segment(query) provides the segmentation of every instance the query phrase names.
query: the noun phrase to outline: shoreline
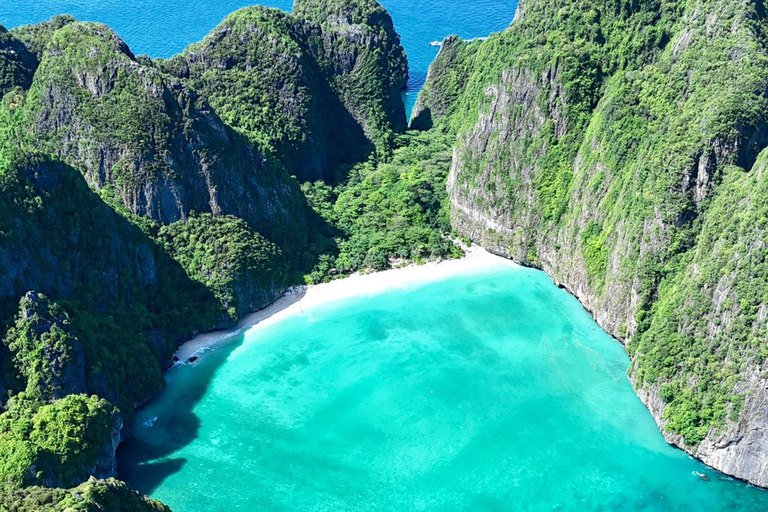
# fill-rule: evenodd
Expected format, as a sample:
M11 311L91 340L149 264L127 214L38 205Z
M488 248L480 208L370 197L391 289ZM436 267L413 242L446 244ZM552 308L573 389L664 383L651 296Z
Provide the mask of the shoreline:
M540 268L532 267L492 253L477 244L465 248L465 256L458 259L431 261L420 265L413 263L381 271L364 274L358 273L326 283L290 288L274 302L265 308L245 316L234 329L201 334L180 346L176 353L180 360L171 369L177 366L194 366L208 354L226 345L239 335L252 330L266 327L312 307L358 296L375 294L391 290L404 289L421 285L464 273L488 268L494 265L504 265L515 268L531 268L545 273L555 285L576 299L600 328L622 346L626 353L626 345L622 340L611 334L600 325L594 315L568 287L555 280L549 273ZM748 486L768 492L768 487L762 487L711 465L695 454L668 439L658 422L657 430L667 445L681 452L718 474ZM632 392L655 421L655 417L626 374L632 388ZM194 357L195 361L187 362L188 357Z
M207 354L226 345L239 335L251 330L271 325L297 313L303 313L305 309L361 295L369 295L392 290L403 289L439 280L470 271L484 269L494 265L503 265L519 268L523 268L513 261L491 253L479 246L473 245L465 249L465 255L458 259L431 261L420 265L412 263L382 271L363 274L358 273L326 283L307 286L297 286L290 288L274 302L268 306L245 317L232 329L201 334L181 345L174 354L174 358L179 358L169 370L180 365L195 365Z

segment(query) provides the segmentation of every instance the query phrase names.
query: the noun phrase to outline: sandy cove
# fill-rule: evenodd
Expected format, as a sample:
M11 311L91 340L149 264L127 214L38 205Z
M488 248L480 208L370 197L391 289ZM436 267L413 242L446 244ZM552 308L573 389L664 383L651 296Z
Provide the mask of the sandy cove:
M235 329L202 334L181 346L175 354L180 364L187 364L192 357L194 363L207 353L226 344L245 331L268 326L297 313L301 313L315 306L360 295L369 295L395 289L400 289L443 279L453 275L501 264L512 266L518 266L511 261L492 254L478 246L471 246L465 250L465 256L459 259L435 261L420 265L412 264L379 272L364 274L354 274L348 277L317 285L293 287L269 306L247 316L239 322Z

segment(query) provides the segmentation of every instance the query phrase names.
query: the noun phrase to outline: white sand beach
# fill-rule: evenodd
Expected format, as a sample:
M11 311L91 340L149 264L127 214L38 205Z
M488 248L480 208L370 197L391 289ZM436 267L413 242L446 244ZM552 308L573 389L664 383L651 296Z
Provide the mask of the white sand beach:
M458 274L499 264L517 266L513 261L491 254L481 247L474 245L465 249L465 256L459 259L430 262L420 265L412 264L379 272L364 274L354 274L348 277L317 285L296 287L290 289L276 301L267 307L244 318L235 329L202 334L181 346L175 354L180 364L189 364L190 357L196 362L207 353L224 345L246 330L265 327L292 315L306 310L314 306L348 298L355 296L380 293L388 290L404 288L442 279Z

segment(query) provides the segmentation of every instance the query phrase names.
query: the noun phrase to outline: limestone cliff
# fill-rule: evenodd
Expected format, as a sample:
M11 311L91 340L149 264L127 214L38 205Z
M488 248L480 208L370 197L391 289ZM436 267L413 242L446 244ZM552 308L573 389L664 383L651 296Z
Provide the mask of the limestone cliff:
M291 174L303 180L333 180L336 167L343 161L351 162L364 156L368 143L362 128L347 110L332 87L298 29L295 17L278 10L255 6L237 11L229 16L201 42L189 46L183 53L166 62L160 63L164 68L188 81L192 87L205 97L225 122L265 149Z
M405 88L408 77L408 67L406 55L388 12L376 0L356 0L352 2L341 0L294 0L293 14L299 22L298 29L323 72L347 109L364 130L379 152L388 153L391 149L394 133L404 131L407 125L401 91Z
M768 426L762 372L766 339L762 235L748 226L759 225L763 173L754 162L768 142L768 71L767 20L762 3L749 0L680 2L669 0L642 3L523 0L512 27L482 43L462 45L452 41L434 65L420 111L436 104L430 118L457 136L448 188L452 205L452 223L457 230L495 252L541 268L576 295L606 330L624 341L632 359L630 378L670 441L721 470L764 486L768 481L768 448L762 434Z
M301 247L306 239L306 214L297 186L283 173L268 163L259 150L225 124L205 101L178 79L162 72L146 61L137 59L117 35L103 25L74 22L54 31L46 47L25 102L23 116L31 144L39 151L55 155L81 171L92 188L115 196L133 213L165 224L186 219L191 212L210 212L216 215L234 214L248 221L255 229L274 240L285 239L286 226L292 226L292 247Z

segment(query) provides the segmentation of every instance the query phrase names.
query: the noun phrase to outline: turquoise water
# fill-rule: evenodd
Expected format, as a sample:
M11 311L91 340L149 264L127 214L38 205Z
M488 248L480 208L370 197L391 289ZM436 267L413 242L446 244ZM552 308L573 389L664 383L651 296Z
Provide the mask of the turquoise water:
M752 511L768 509L768 494L713 472L665 443L650 415L633 392L625 375L629 362L621 346L600 330L576 300L554 286L545 274L502 264L419 286L317 306L272 325L250 331L194 367L180 366L168 373L168 389L138 413L136 437L120 449L121 475L131 486L168 503L176 512L255 511ZM706 473L712 481L702 481L693 472Z
M179 52L189 44L200 40L228 14L239 8L257 3L290 11L294 0L265 0L261 2L243 0L0 0L0 22L8 28L43 21L55 15L68 13L83 21L97 21L109 25L122 37L135 53L147 54L153 57L169 57ZM492 32L504 29L513 19L518 0L380 0L382 4L390 11L409 58L411 77L405 99L408 113L416 99L416 95L423 84L429 65L439 49L429 46L429 42L454 34L467 38L485 36Z

